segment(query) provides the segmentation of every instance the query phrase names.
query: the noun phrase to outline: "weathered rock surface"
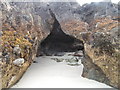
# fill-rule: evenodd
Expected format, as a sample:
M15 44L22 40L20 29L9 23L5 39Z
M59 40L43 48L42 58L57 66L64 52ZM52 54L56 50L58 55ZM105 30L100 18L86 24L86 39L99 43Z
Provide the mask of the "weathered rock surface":
M0 82L3 89L4 88L8 88L10 87L18 81L22 76L32 62L36 54L39 43L45 37L47 33L44 32L42 28L41 18L39 15L35 15L35 13L33 13L34 9L34 4L32 3L14 3L2 2L1 0L0 5L1 9L0 13L2 13L0 17L2 17L2 27L0 35L0 51L2 55L0 55L0 69L1 75L0 80L3 80Z
M69 20L65 22L65 21L61 24L63 29L65 33L72 35L77 38L81 40L83 40L84 44L85 52L86 56L85 54L86 59L81 63L83 63L85 67L84 69L83 76L88 78L91 79L96 80L100 82L105 83L114 87L117 88L119 87L119 78L120 80L119 73L120 73L119 69L119 65L118 65L120 61L119 62L120 49L119 26L118 28L119 24L118 20L114 20L114 19L110 17L115 17L113 16L107 17L107 15L103 17L104 16L95 17L93 14L93 19L92 17L91 21L89 17L85 17L88 18L85 20L89 20L88 22L89 24L82 22L84 24L81 24L80 19L78 22L76 19L76 21L72 19L71 21ZM111 15L110 13L109 15Z
M97 66L94 67L94 69L100 68L101 70L102 71L98 70L99 73L94 73L94 75L101 75L98 77L94 76L92 79L102 82L106 83L107 84L117 88L120 87L119 84L120 77L119 76L120 71L119 69L120 47L120 42L119 33L120 35L118 28L118 21L111 20L111 19L104 18L102 19L97 21L96 24L98 24L98 26L94 28L92 33L88 36L89 38L85 44L84 45L85 49L85 53L88 55L91 60L91 63L90 60L83 62L85 66L85 69L83 75L85 77L89 77L93 76L93 66L92 68L87 68L93 64ZM100 72L103 72L105 76L104 79L106 78L106 80L101 81L103 78L103 74L100 74ZM107 81L107 82L104 81L108 80ZM91 72L92 74L90 74Z
M89 25L87 23L82 21L78 19L66 19L68 20L63 20L61 23L60 21L61 25L61 26L64 32L69 35L73 36L78 39L81 40L82 39L81 36L81 32L85 32L88 31L89 27Z
M36 14L41 16L41 17L45 19L50 18L50 15L48 11L50 8L56 15L56 19L57 17L58 21L61 21L66 19L73 18L80 19L80 15L77 13L75 13L76 11L80 9L81 6L76 2L55 2L56 1L54 0L54 2L44 2L35 3L36 7L35 5L35 12ZM68 16L69 13L69 18ZM39 12L40 11L42 12Z
M120 6L111 2L98 2L100 3L96 2L94 2L89 4L85 4L79 9L77 9L79 10L75 12L78 13L81 15L81 19L86 22L89 23L92 21L94 20L92 19L95 19L103 17L112 17L110 18L118 17L119 13L119 9L117 8Z

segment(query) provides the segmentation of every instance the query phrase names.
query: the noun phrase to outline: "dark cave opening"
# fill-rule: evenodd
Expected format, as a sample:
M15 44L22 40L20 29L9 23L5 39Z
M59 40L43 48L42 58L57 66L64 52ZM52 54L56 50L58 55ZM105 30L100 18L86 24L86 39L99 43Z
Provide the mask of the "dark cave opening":
M72 36L66 34L61 30L57 30L59 31L53 31L47 36L48 37L44 39L39 46L39 48L40 52L38 53L40 57L40 55L56 55L57 53L64 52L73 52L77 51L82 50L84 49L83 42L79 40Z
M54 55L61 52L73 52L81 50L84 50L84 46L82 41L75 38L75 37L65 34L61 28L61 27L53 12L50 10L50 13L54 22L53 21L52 28L52 29L50 33L47 37L47 38L44 39L40 44L38 48L37 56L44 55Z

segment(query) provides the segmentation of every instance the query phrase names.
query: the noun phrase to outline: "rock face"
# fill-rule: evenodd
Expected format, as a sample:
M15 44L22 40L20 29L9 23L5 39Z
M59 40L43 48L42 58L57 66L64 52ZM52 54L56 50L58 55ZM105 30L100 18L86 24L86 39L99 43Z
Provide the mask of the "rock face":
M84 65L83 72L82 76L88 78L88 79L92 79L109 85L111 84L109 82L111 81L107 78L109 77L106 77L105 73L104 73L100 67L99 67L94 63L93 62L91 58L86 54L85 53L85 57L82 61L83 65Z
M60 22L63 30L66 34L74 36L76 38L81 40L82 39L81 36L81 32L85 32L88 31L89 27L89 25L85 22L82 21L78 19L68 19L66 20L62 20L64 21Z
M100 3L96 2L94 2L90 4L85 4L77 11L75 12L78 13L81 15L81 19L86 22L89 23L92 21L93 21L93 19L97 18L95 19L102 17L118 17L119 12L118 5L111 2L98 2Z
M86 43L84 45L85 49L85 53L88 55L91 60L91 63L88 62L90 62L89 60L84 62L83 60L83 62L85 66L85 69L83 75L84 77L88 77L89 79L93 73L93 68L88 68L89 66L93 64L97 66L95 67L94 68L95 69L97 69L99 67L105 75L104 80L106 76L106 80L100 81L103 79L101 74L95 73L94 74L95 75L100 75L100 76L96 78L96 76L91 79L93 79L98 81L103 82L107 84L117 88L120 87L119 84L119 72L120 74L119 65L120 48L120 38L118 37L119 35L118 25L118 21L111 20L111 19L104 18L102 19L97 20L96 24L98 24L98 26L94 28L92 33L90 34L91 38L92 39L88 39ZM109 81L105 82L108 78ZM99 69L98 72L101 72ZM91 75L89 74L92 73Z
M47 33L44 32L42 28L41 18L40 16L33 13L34 9L34 4L32 3L16 3L0 2L0 5L1 9L0 13L2 13L0 17L2 17L2 28L0 32L0 54L1 52L0 59L0 79L2 83L2 88L8 88L10 87L18 81L21 77L32 62L34 58L36 55L37 49L40 41L45 37Z
M61 21L66 19L73 18L80 19L80 15L77 13L75 13L76 11L80 9L81 6L76 2L42 2L34 4L36 5L35 9L35 13L38 15L39 15L43 18L45 19L50 18L50 13L49 15L48 9L51 9L55 14L58 21ZM69 13L69 18L68 16ZM40 11L42 12L39 12Z

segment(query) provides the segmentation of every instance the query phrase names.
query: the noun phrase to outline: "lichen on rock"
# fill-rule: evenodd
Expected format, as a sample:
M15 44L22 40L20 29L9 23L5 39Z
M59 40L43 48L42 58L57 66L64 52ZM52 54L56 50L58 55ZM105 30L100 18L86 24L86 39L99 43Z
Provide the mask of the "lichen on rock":
M113 22L108 23L110 22L107 22L109 21L105 19L104 23L101 24L103 24L102 26L98 27L95 28L95 32L94 33L93 31L91 35L92 39L88 39L88 42L93 42L91 43L85 43L84 45L86 54L90 57L92 62L90 63L94 64L101 69L104 74L105 74L106 78L108 78L109 82L106 84L108 84L114 87L118 88L119 86L119 78L120 80L119 75L120 71L119 68L119 64L120 60L119 62L120 48L120 41L118 36L119 32L118 28L117 30L118 25L118 24L115 23L118 21L108 20ZM100 27L103 28L103 25L105 29L106 28L109 26L109 29L103 30L104 31L100 31ZM83 73L84 77L89 76L89 71L87 74ZM91 69L89 68L86 70L91 71ZM113 28L114 29L116 29L116 30L114 30L114 34L113 32ZM93 78L94 79L100 81L100 80ZM102 78L101 76L97 78ZM103 21L103 19L100 20ZM111 26L115 25L114 26L114 27ZM84 64L86 65L85 62ZM106 24L105 22L106 20ZM94 29L92 30L94 31Z
M1 84L2 88L8 88L15 84L22 76L29 66L30 66L34 59L36 55L37 50L39 41L43 39L42 33L41 21L41 17L32 13L32 9L28 8L31 7L35 6L34 5L26 3L22 4L24 3L14 3L16 2L11 3L6 1L7 2L0 2L2 14L2 29L0 33L0 54L1 52L0 59L0 63L1 75L0 79L2 83ZM15 8L14 9L14 4L20 4ZM8 6L10 7L8 11L7 5ZM25 16L29 18L28 19L26 18L25 17ZM23 7L21 8L22 5ZM27 9L24 9L25 8Z

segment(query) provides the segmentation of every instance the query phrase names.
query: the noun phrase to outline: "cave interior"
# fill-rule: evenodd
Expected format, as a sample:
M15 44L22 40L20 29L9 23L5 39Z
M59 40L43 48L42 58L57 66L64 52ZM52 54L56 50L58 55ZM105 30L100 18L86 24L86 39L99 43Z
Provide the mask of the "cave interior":
M52 29L49 35L43 40L41 42L38 48L37 56L44 55L56 55L57 53L64 52L73 52L81 50L84 50L84 46L82 41L78 39L75 38L75 37L68 35L65 33L64 32L61 28L61 27L53 12L51 10L50 13L52 17L53 20L54 18L54 21L52 25L53 25L52 28Z

